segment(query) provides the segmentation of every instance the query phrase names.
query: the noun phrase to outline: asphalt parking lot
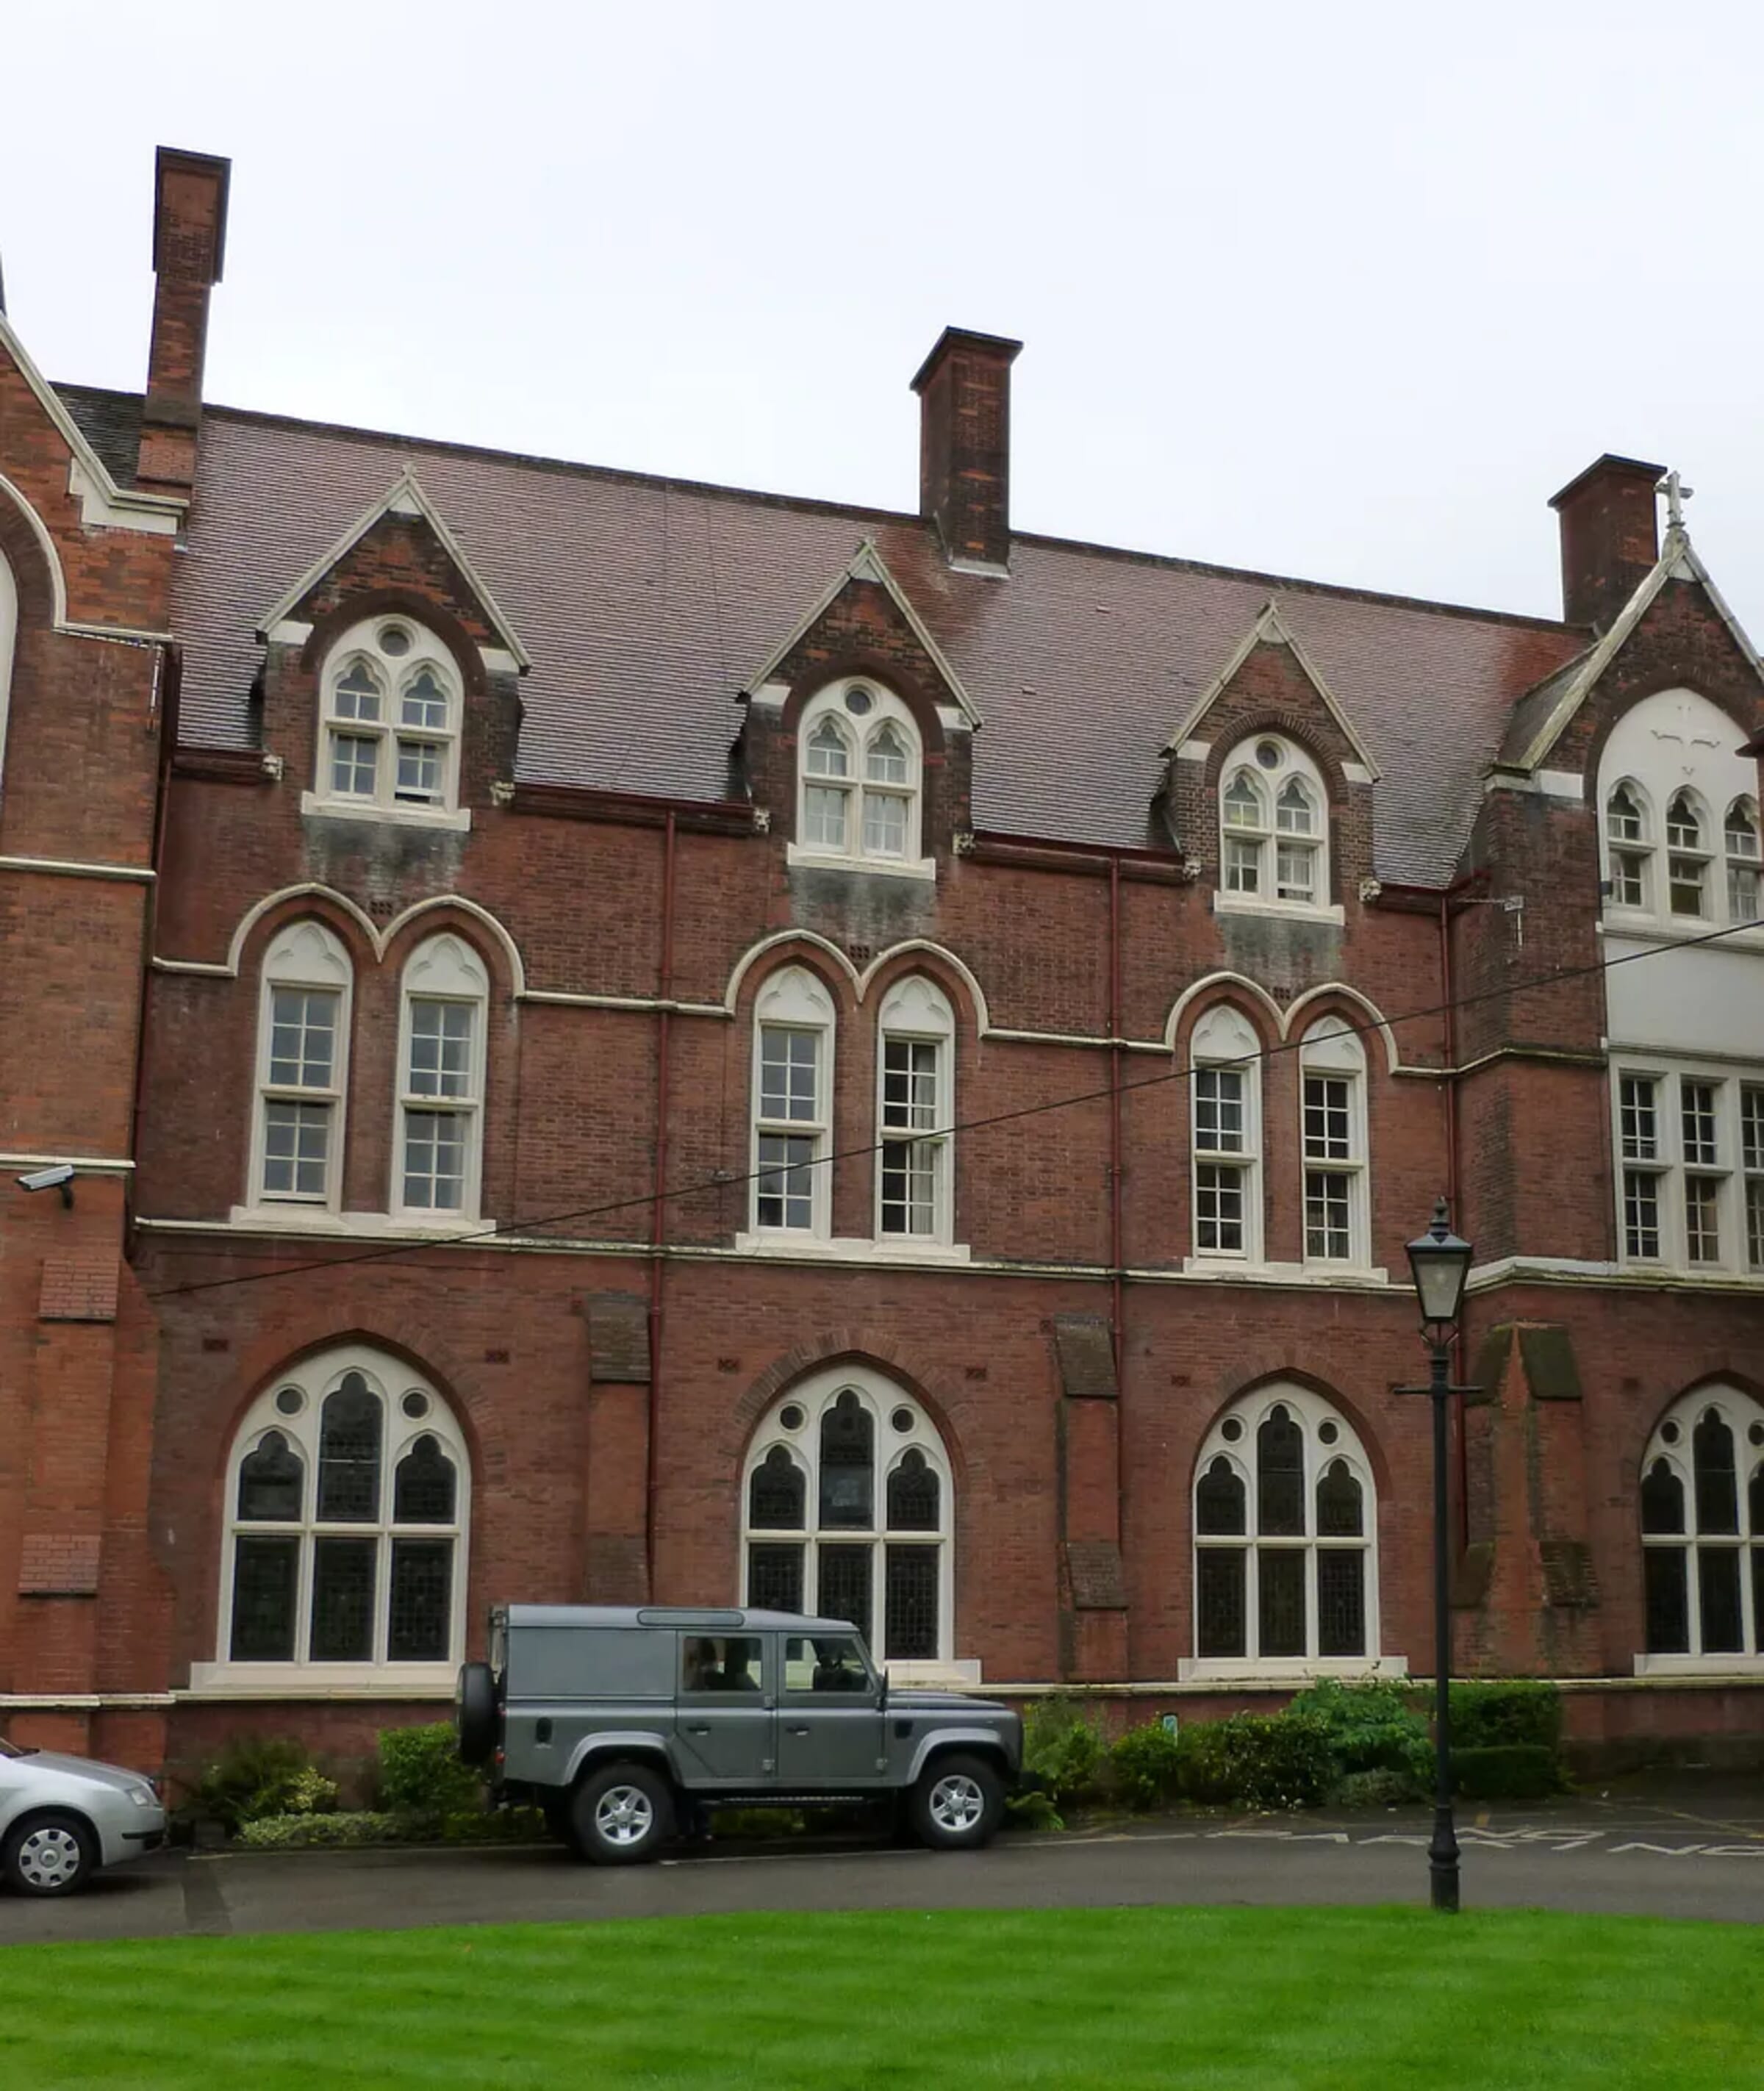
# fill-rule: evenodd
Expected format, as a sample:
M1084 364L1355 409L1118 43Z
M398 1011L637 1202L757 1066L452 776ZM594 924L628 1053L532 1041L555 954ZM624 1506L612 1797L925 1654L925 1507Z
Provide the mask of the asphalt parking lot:
M1421 1810L1335 1817L1174 1817L1059 1835L1008 1834L984 1854L937 1854L861 1838L808 1849L783 1843L692 1847L654 1865L626 1869L584 1867L557 1847L299 1853L162 1854L101 1877L87 1894L57 1903L0 1896L0 1943L649 1916L768 1910L1421 1903L1427 1899L1430 1817ZM1585 1797L1532 1809L1463 1809L1459 1817L1464 1906L1524 1907L1758 1922L1764 1915L1764 1791L1745 1787L1666 1798Z

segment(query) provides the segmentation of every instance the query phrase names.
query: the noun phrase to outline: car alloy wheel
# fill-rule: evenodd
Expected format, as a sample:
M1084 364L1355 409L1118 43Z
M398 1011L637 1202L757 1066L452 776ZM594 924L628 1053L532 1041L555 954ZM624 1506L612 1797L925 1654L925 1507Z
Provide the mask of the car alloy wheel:
M654 1822L654 1812L649 1796L637 1786L622 1783L610 1787L600 1796L594 1809L595 1833L610 1847L623 1850L640 1844L650 1834Z
M933 1785L928 1800L928 1812L938 1829L952 1838L972 1834L982 1822L986 1813L986 1797L978 1783L966 1772L953 1771L939 1777Z

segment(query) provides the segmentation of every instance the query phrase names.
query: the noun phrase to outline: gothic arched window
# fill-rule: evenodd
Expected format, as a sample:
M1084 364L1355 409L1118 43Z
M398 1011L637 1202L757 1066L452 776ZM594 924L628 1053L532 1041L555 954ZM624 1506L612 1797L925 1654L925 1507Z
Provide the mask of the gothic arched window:
M744 1602L750 1606L850 1620L864 1632L877 1659L893 1666L949 1664L953 1643L952 1507L949 1466L938 1434L918 1403L878 1375L843 1369L822 1373L778 1401L757 1432L746 1468L744 1486Z
M1355 1432L1335 1408L1307 1389L1285 1385L1264 1387L1235 1403L1214 1423L1201 1450L1193 1485L1194 1663L1186 1668L1218 1673L1362 1669L1378 1658L1376 1509L1371 1467Z
M335 1210L340 1203L352 966L347 950L334 932L314 920L291 923L273 935L262 964L249 1204Z
M804 709L797 730L800 754L796 842L791 846L793 857L921 873L922 754L919 730L908 706L892 692L865 676L843 678L817 694Z
M1315 762L1296 744L1275 735L1262 734L1240 744L1228 757L1221 774L1221 890L1227 899L1297 908L1321 908L1329 903L1330 886L1327 856L1327 798Z
M353 1681L375 1672L443 1683L460 1657L470 1474L464 1439L446 1407L429 1384L387 1355L353 1347L305 1361L257 1399L238 1434L228 1471L218 1673L222 1678L266 1667L277 1679Z
M456 826L462 703L458 671L447 650L421 626L400 614L369 619L346 631L330 650L321 673L320 747L310 810L436 818Z
M1639 1491L1643 1558L1646 1653L1638 1668L1663 1658L1723 1668L1764 1660L1764 1407L1734 1388L1721 1386L1700 1390L1680 1400L1658 1423L1642 1460Z

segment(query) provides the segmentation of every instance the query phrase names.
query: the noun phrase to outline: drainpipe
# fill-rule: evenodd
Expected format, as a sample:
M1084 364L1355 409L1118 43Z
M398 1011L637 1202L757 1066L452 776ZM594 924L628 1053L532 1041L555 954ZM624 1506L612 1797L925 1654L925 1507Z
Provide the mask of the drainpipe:
M1109 1035L1111 1041L1111 1254L1112 1299L1111 1317L1117 1396L1121 1386L1124 1357L1122 1158L1122 1029L1119 915L1120 899L1119 857L1110 857L1110 985Z
M1450 933L1450 901L1460 881L1441 892L1438 914L1441 990L1443 1009L1444 1054L1449 1073L1444 1088L1444 1126L1446 1193L1454 1227L1460 1225L1459 1119L1457 1104L1457 1033ZM1451 1427L1455 1434L1458 1505L1456 1539L1460 1556L1468 1548L1468 1453L1461 1403L1452 1404ZM1465 1347L1461 1321L1454 1330L1452 1370L1456 1385L1466 1384Z
M649 1370L646 1414L645 1512L646 1594L653 1602L655 1594L658 1399L662 1360L665 1214L670 1103L669 1076L671 1011L676 813L671 808L666 816L663 848L661 955L659 969L656 1127L652 1207L649 1318Z

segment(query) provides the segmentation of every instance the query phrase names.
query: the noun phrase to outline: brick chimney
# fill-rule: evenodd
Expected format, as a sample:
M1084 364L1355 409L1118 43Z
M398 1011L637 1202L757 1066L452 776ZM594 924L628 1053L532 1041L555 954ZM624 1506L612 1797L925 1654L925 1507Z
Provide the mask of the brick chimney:
M947 558L955 567L1003 574L1008 570L1010 545L1008 500L1010 368L1023 346L1019 341L947 327L912 382L921 402L921 514L937 524Z
M1550 502L1559 517L1564 620L1602 631L1608 627L1659 558L1655 489L1665 468L1607 453L1563 487Z
M227 211L230 160L161 147L157 153L153 252L157 280L137 479L142 486L184 493L193 486L210 289L221 278Z

